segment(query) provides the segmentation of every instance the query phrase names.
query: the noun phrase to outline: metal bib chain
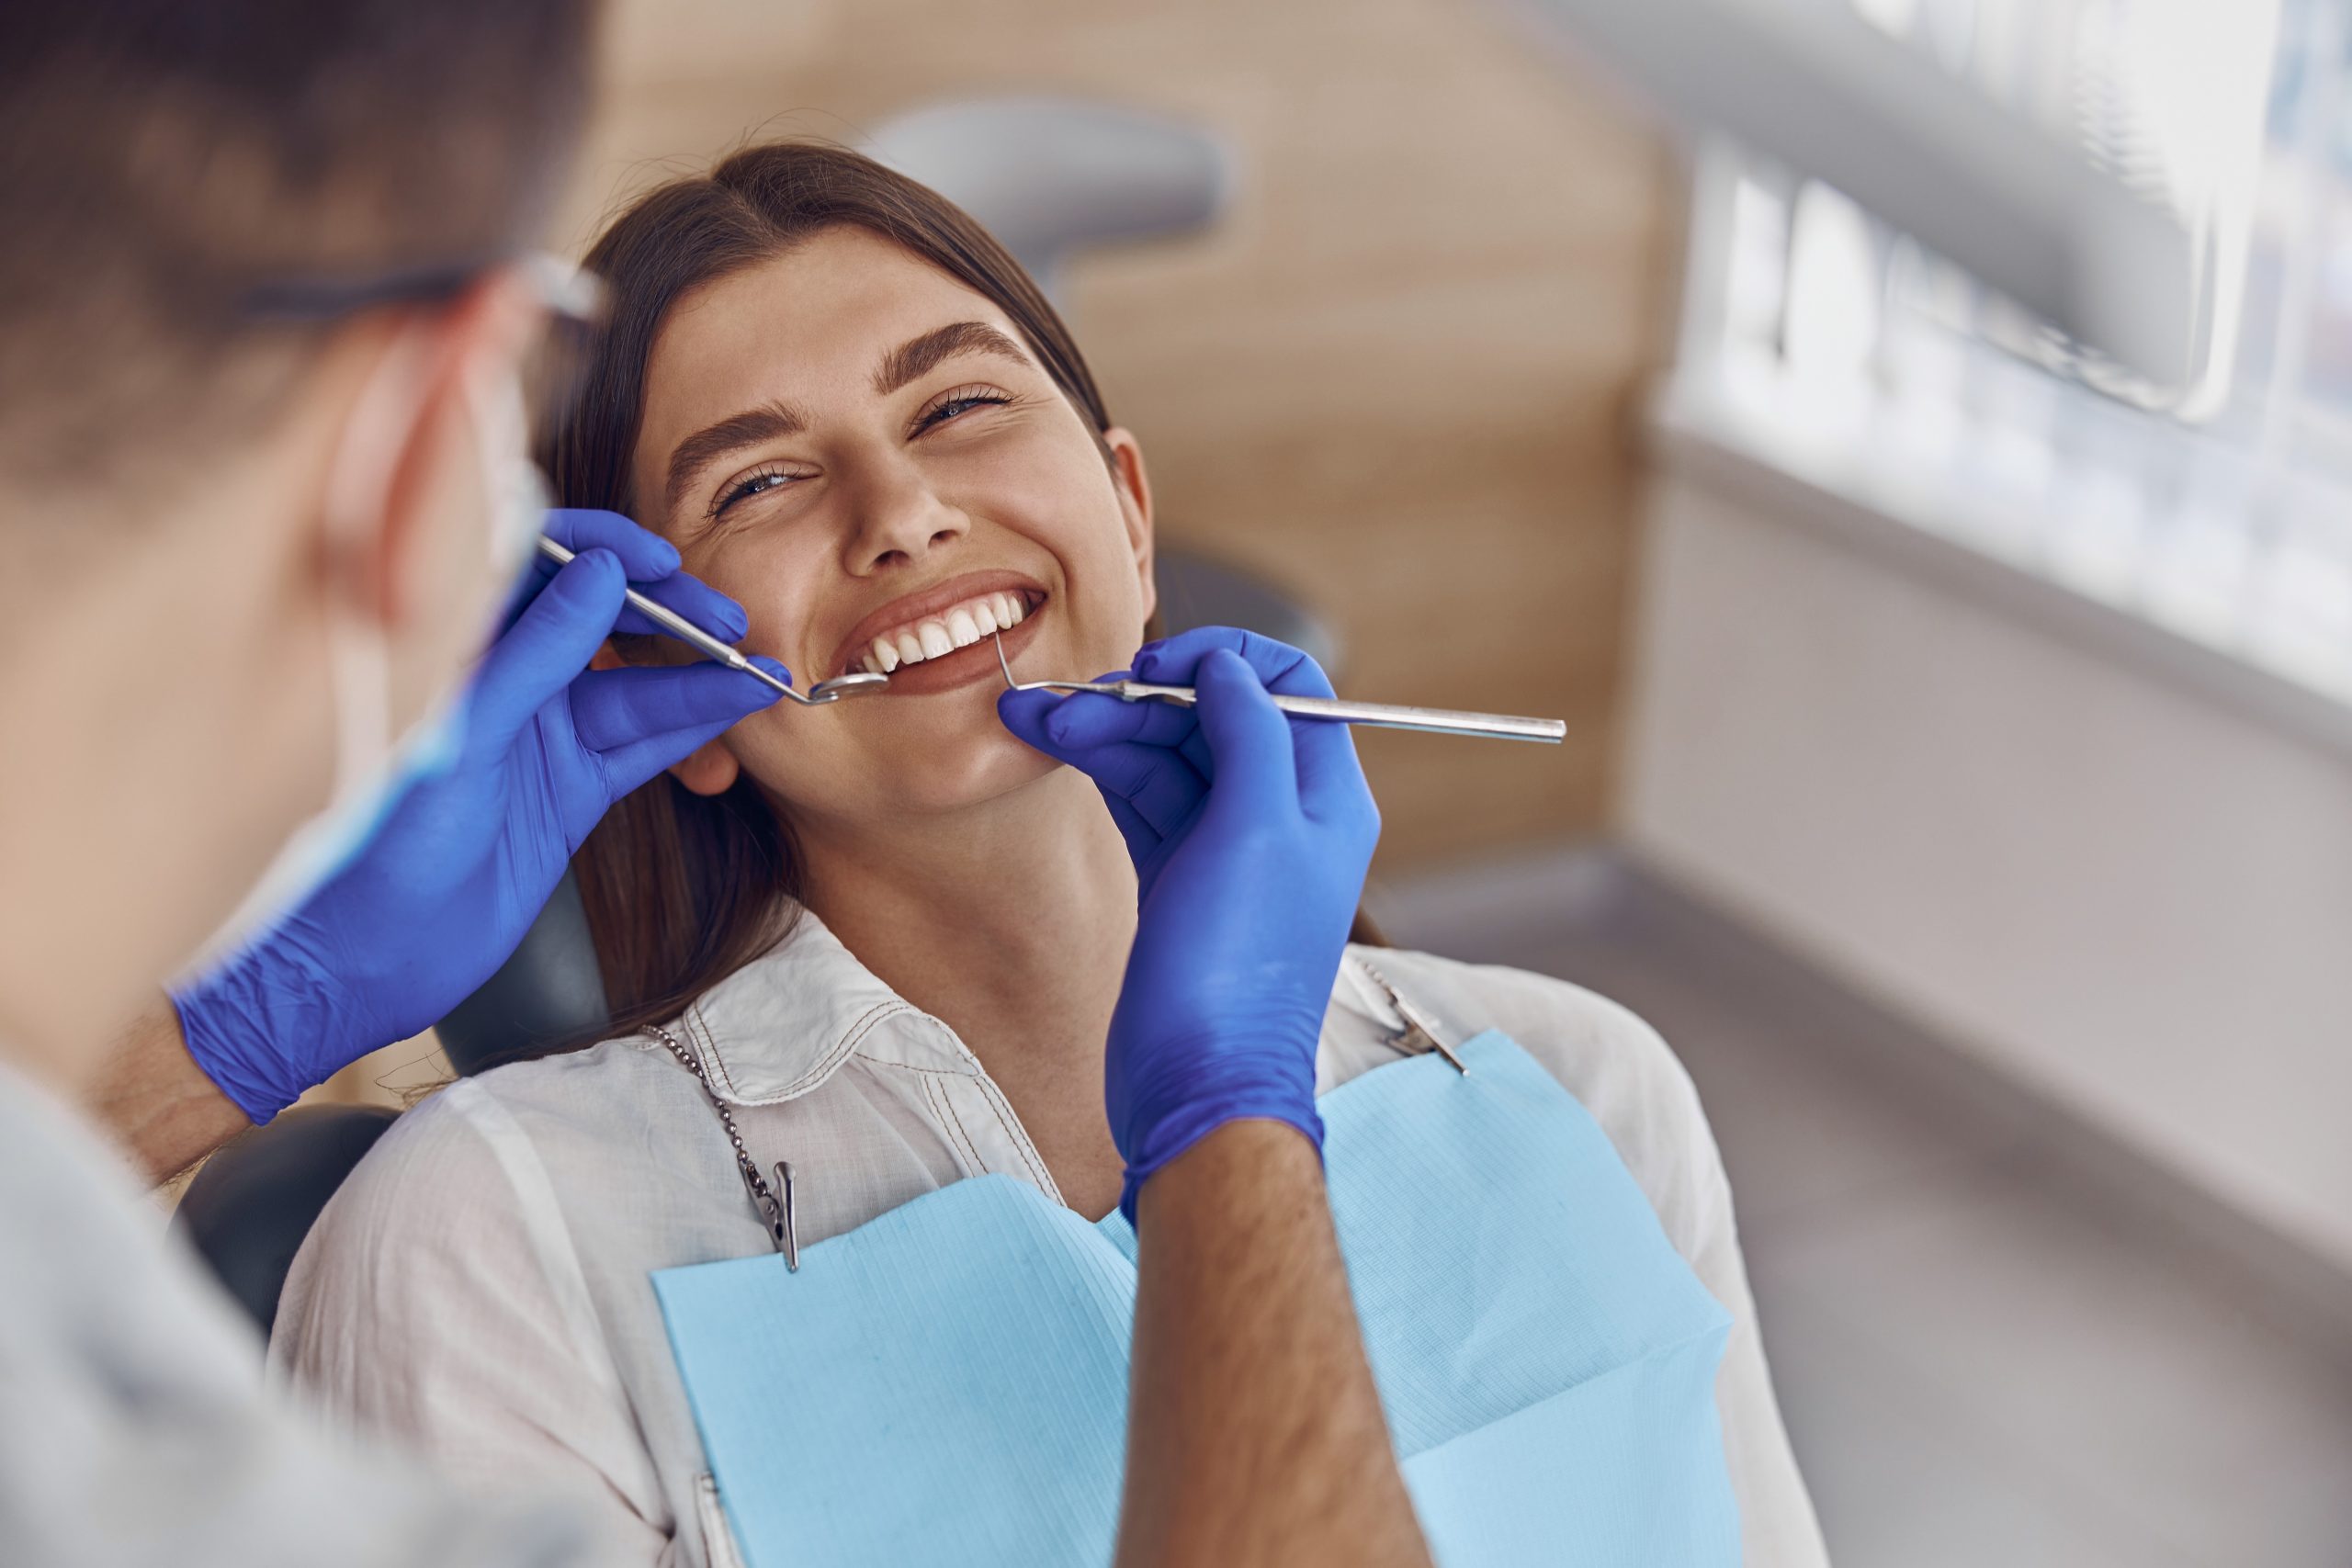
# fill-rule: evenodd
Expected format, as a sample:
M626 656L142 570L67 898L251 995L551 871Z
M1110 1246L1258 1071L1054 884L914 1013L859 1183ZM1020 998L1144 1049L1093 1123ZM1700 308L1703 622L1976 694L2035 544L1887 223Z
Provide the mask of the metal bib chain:
M752 1158L729 1108L718 1095L700 1059L659 1025L648 1025L647 1029L698 1079L731 1145L741 1177L777 1249L783 1254L788 1270L797 1271L798 1264L794 1166L788 1161L778 1161L775 1167L775 1187L763 1179Z

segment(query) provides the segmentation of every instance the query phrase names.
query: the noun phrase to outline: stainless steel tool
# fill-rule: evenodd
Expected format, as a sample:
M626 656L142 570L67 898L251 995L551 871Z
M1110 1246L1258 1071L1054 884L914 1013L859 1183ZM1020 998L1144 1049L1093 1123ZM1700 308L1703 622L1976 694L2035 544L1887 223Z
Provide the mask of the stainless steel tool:
M763 682L797 704L806 706L824 705L846 697L879 691L888 684L888 674L860 671L817 682L805 694L758 667L741 651L684 616L631 588L627 594L628 603L641 615L716 661ZM537 540L540 554L560 565L574 559L574 552L543 535Z
M1566 726L1563 720L1270 694L1277 708L1295 716L1357 725L1558 744L1565 739ZM1129 679L1113 682L1014 681L999 636L996 639L997 655L1009 689L1019 691L1038 690L1098 693L1130 702L1151 700L1189 706L1197 701L1193 687L1148 683Z

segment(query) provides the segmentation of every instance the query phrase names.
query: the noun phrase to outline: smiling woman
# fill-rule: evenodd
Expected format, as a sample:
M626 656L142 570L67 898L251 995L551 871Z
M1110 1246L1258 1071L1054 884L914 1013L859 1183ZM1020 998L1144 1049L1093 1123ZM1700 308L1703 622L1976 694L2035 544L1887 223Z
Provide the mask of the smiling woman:
M1026 651L1075 564L1089 602L1056 605L1060 629L1035 657L1039 672L1091 674L1125 662L1150 617L1150 502L1137 445L1115 428L1076 341L1017 262L954 204L851 152L789 142L752 149L645 197L597 243L587 264L611 283L615 314L580 408L550 439L547 464L566 503L625 511L673 537L693 570L744 601L753 618L749 645L783 660L805 683L859 669L884 670L899 702L988 681L993 662L963 652L1000 628L1011 656ZM581 879L618 1031L666 1019L776 939L806 901L811 866L800 841L829 800L919 812L925 802L957 804L970 787L939 774L950 756L987 780L1034 771L1038 761L999 727L987 705L966 702L852 719L835 734L786 725L679 769L677 788L643 791L606 819L580 857ZM931 490L1017 482L1029 495L1012 504L943 505L936 527L878 516L899 466ZM838 533L854 508L890 538ZM671 651L650 638L623 654L663 658ZM1049 478L1067 490L1036 514ZM799 592L741 586L745 574Z
M272 1343L275 1362L359 1423L387 1426L459 1468L571 1487L647 1562L731 1562L728 1529L648 1277L657 1269L766 1252L773 1241L741 1172L796 1165L798 1242L810 1247L959 1179L1002 1174L1091 1219L1114 1208L1124 1170L1104 1114L1104 1044L1136 923L1136 880L1124 839L1091 780L1018 741L1000 719L997 650L1023 677L1084 676L1129 665L1152 615L1152 499L1137 437L1112 423L1074 342L1017 265L966 216L933 193L838 148L758 147L644 197L594 249L616 313L574 422L550 434L548 458L566 503L626 511L674 542L691 570L745 606L750 647L811 680L865 668L888 671L887 694L817 711L779 706L741 724L608 815L576 858L616 1017L605 1040L464 1079L402 1118L329 1206L294 1264ZM1770 1393L1720 1162L1690 1083L1656 1034L1621 1008L1559 980L1351 946L1322 1021L1317 1080L1326 1089L1406 1055L1500 1029L1568 1089L1609 1136L1678 1255L1735 1320L1715 1396L1751 1562L1809 1564L1820 1549ZM679 657L650 639L608 651L607 660Z

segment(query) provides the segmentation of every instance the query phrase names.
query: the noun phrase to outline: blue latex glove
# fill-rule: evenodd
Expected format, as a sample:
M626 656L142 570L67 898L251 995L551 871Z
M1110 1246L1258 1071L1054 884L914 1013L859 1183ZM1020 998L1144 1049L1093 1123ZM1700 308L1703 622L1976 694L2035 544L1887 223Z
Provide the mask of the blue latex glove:
M762 682L710 662L582 672L608 635L659 630L624 603L629 583L733 642L749 625L741 607L683 572L674 547L618 514L594 510L550 512L546 532L578 555L559 571L544 560L525 583L502 634L473 677L458 757L448 772L411 784L351 863L254 942L173 994L191 1055L220 1089L258 1123L367 1051L420 1033L478 987L511 955L553 891L573 853L611 805L778 695ZM773 674L789 680L782 666L759 659Z
M1121 1207L1132 1222L1141 1184L1216 1127L1244 1117L1286 1122L1321 1146L1322 1124L1314 1100L1317 1042L1379 829L1378 815L1345 725L1286 718L1265 694L1332 696L1329 680L1305 653L1252 634L1212 626L1141 649L1132 671L1140 681L1196 686L1200 705L1192 709L1086 694L1006 693L998 705L1004 723L1025 741L1091 776L1125 839L1139 877L1138 929L1107 1042L1105 1108L1126 1169Z

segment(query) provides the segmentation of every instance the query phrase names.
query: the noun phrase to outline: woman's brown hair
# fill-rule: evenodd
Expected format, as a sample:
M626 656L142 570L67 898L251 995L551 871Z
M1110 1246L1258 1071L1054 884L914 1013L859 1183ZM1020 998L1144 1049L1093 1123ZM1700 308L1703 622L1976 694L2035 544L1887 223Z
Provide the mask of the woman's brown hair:
M1098 434L1111 427L1100 392L1071 334L1020 264L968 216L936 193L851 151L820 143L783 141L735 152L705 175L672 181L643 197L604 233L585 260L609 288L610 316L567 420L547 436L542 456L562 504L632 513L635 452L649 362L668 312L693 290L785 253L828 228L851 224L894 242L1003 309L1047 373ZM668 1018L773 945L788 929L800 886L791 831L748 778L716 797L697 796L666 776L618 803L573 859L613 1017L599 1037L627 1033Z

